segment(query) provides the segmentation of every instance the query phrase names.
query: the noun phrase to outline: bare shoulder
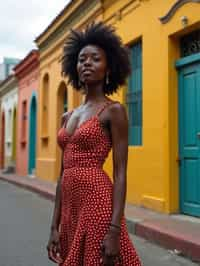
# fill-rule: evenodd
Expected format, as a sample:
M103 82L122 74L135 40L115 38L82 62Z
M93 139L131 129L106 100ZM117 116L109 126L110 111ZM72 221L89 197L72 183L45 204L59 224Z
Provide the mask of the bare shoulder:
M127 114L125 106L119 102L116 102L112 101L114 102L110 104L108 109L109 115L111 120L116 119L119 121L119 120L123 119L127 119Z

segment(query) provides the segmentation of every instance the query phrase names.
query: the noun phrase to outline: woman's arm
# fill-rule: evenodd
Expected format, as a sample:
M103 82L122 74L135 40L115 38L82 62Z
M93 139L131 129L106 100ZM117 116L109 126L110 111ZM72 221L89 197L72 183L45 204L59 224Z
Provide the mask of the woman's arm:
M107 233L104 238L102 246L102 259L105 265L114 265L113 263L120 250L120 232L121 220L124 213L125 202L126 196L126 175L127 169L128 147L128 121L125 108L120 104L113 104L109 109L109 116L111 132L113 148L113 177L114 181L113 190L112 207L112 211L111 224Z
M111 130L113 149L113 176L114 182L113 191L112 214L112 218L111 223L120 227L121 223L121 219L124 212L125 202L126 198L127 178L127 171L128 149L128 121L126 112L125 107L120 104L115 104L110 111L111 117Z

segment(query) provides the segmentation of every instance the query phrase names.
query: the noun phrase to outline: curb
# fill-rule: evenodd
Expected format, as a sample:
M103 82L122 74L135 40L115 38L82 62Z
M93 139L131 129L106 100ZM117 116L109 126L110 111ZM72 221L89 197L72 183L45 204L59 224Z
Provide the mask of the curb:
M177 234L177 235L172 234L163 232L149 226L138 223L137 225L136 223L135 235L139 236L167 249L172 250L180 256L184 256L188 258L194 262L200 262L200 245L196 243L184 238Z
M13 184L19 187L30 191L40 195L42 197L49 200L54 201L55 199L55 194L52 192L50 192L46 190L40 188L40 187L32 185L33 184L28 184L27 182L27 184L13 180L7 178L2 176L0 176L0 180L7 182L11 184Z

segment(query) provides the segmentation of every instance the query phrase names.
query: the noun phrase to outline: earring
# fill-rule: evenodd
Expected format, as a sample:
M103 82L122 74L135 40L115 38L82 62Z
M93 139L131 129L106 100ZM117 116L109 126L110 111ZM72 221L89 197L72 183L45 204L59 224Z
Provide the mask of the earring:
M106 85L110 84L109 83L109 73L107 71L106 76Z

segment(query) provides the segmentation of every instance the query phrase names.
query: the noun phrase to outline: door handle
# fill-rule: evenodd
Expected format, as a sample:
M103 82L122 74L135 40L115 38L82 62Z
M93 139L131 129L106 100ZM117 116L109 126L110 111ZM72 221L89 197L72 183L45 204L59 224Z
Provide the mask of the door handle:
M198 132L197 135L198 138L200 138L200 132Z

